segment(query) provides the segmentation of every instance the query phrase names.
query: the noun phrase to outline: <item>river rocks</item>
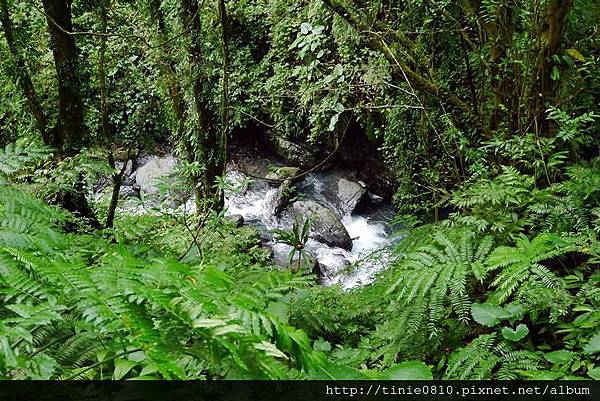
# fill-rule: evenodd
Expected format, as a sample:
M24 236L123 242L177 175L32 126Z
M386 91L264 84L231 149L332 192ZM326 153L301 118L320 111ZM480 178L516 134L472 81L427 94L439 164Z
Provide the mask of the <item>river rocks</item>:
M175 168L179 161L174 157L169 155L164 157L153 157L149 159L149 161L138 169L135 174L135 181L140 190L149 194L156 195L160 194L159 185L162 180L175 175Z
M279 187L272 196L271 203L271 213L273 216L277 216L289 205L290 199L293 194L293 187L290 180L286 179Z
M268 173L265 178L268 180L272 180L276 183L288 179L292 179L302 174L303 170L299 168L295 167L280 167Z
M358 183L350 181L341 177L338 182L337 194L340 204L340 208L346 213L352 213L365 206L369 199L367 189Z
M295 214L305 218L310 218L311 222L310 237L319 242L335 247L339 247L348 250L352 250L352 240L343 224L332 210L325 206L314 201L306 200L293 203L293 210Z

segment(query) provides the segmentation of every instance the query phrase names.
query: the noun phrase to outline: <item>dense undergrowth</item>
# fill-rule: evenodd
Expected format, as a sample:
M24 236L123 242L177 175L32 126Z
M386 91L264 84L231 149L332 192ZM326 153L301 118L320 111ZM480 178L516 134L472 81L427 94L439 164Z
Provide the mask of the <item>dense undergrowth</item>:
M191 252L185 224L173 215L120 215L114 229L81 233L86 225L59 207L49 205L32 194L31 174L45 152L9 145L2 154L0 257L2 291L0 372L4 378L151 378L374 378L515 379L599 378L600 338L600 246L598 240L600 201L600 166L596 163L569 168L565 180L544 189L533 189L531 179L509 168L492 181L482 180L455 192L453 200L462 209L438 225L420 225L408 229L409 236L398 245L396 261L379 275L375 283L349 292L315 285L314 278L273 268L252 229L235 227L219 215L212 216L208 233L197 240L195 252ZM495 186L495 192L481 191L481 187Z
M222 379L346 379L369 378L424 379L600 379L600 243L599 7L596 0L373 1L343 0L170 0L34 1L0 0L0 379ZM366 160L376 157L395 180L393 201L407 235L395 248L395 256L372 284L346 292L317 285L314 277L275 268L253 229L232 225L222 210L223 173L232 139L251 142L263 138L296 149L320 150L292 163L326 168L346 159L360 162L366 176L374 176ZM198 216L114 213L127 162L136 152L172 143L185 188L195 190ZM113 198L94 203L85 197L100 178L112 184ZM279 237L290 244L305 236L281 231Z

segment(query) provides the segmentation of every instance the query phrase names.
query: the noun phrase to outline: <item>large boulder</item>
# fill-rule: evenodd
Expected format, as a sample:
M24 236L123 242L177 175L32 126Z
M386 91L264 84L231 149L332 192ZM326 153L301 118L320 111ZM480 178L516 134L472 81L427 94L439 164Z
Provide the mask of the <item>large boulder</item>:
M337 195L340 205L340 209L345 213L351 213L358 211L366 205L369 199L367 189L358 183L347 180L348 179L341 178L338 182Z
M140 190L148 194L156 195L160 194L159 184L163 181L175 176L175 169L179 161L174 157L169 155L164 157L152 157L142 166L135 172L135 181Z
M274 132L267 132L267 143L271 146L272 150L292 165L297 165L305 168L309 168L317 164L320 158L319 149L314 146L310 146L305 143L299 143L283 137Z
M331 246L338 247L348 250L352 250L352 240L344 226L334 212L327 207L314 201L306 200L293 203L293 210L295 214L305 218L307 217L311 219L310 237L317 241Z

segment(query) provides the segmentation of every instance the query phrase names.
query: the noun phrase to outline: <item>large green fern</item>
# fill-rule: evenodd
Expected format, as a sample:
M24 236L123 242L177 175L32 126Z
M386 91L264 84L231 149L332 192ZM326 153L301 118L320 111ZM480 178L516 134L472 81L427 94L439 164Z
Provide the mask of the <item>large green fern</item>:
M432 243L405 255L395 268L396 279L385 294L395 296L395 301L390 307L395 311L393 319L383 324L381 332L384 337L390 337L384 333L393 333L395 339L387 338L394 341L399 350L406 349L415 349L415 344L420 344L425 347L437 344L442 333L441 321L452 315L464 323L469 321L473 287L485 279L486 271L483 262L493 245L493 237L486 237L479 239L472 231L455 232L450 236L440 233L434 235Z
M497 288L488 300L497 304L503 303L520 290L526 291L528 285L539 283L555 291L564 291L564 284L558 276L542 263L543 262L576 250L573 243L557 235L549 234L541 234L531 240L524 236L517 239L515 247L502 246L495 249L486 260L486 265L489 271L499 271L491 286Z

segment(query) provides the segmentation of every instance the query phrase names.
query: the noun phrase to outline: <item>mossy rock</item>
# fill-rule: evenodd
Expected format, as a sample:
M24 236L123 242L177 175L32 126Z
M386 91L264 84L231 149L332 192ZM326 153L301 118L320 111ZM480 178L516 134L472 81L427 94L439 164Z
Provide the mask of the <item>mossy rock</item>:
M297 177L303 173L303 170L297 167L280 167L267 174L266 179L269 180L274 180L273 184L277 184L277 182L282 181L289 179L294 181L298 180L293 178Z

